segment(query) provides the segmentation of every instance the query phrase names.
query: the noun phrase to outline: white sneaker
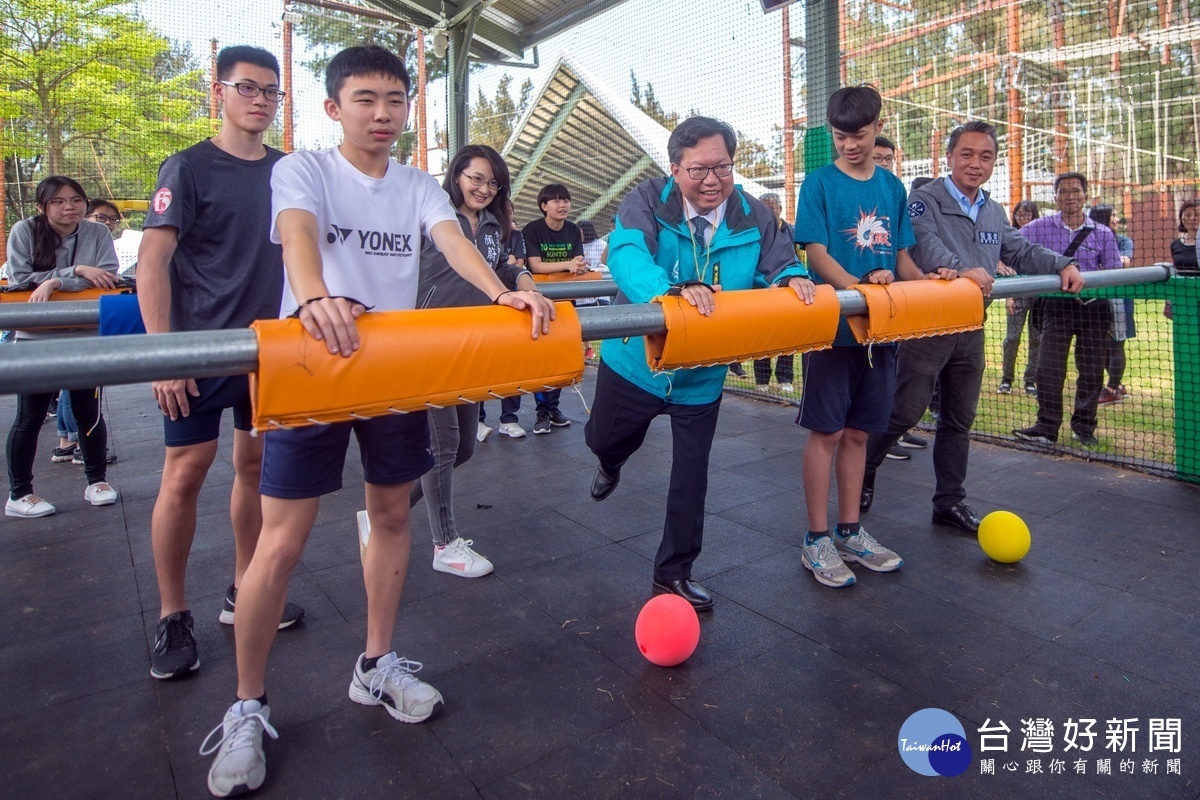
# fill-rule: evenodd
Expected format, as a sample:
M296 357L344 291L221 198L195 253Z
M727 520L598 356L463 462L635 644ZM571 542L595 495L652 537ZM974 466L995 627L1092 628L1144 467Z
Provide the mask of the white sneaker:
M371 529L368 513L365 509L357 512L357 519L358 535L360 554L360 562L365 563L365 555Z
M89 485L85 491L84 499L94 506L104 506L113 505L118 498L118 493L111 485L106 482L99 482L94 484Z
M199 751L202 757L217 753L208 775L208 788L215 797L226 797L255 790L263 784L266 774L265 758L262 747L262 736L265 731L272 739L278 739L278 734L268 721L270 712L269 706L263 706L256 700L239 700L228 709L222 723L207 736ZM209 742L220 731L221 739L210 747Z
M391 717L404 722L415 723L425 721L442 707L443 699L439 692L431 686L417 679L414 674L422 668L422 663L398 658L394 651L379 658L376 667L368 671L363 670L364 653L357 659L348 695L352 701L366 705L382 705Z
M56 507L34 494L30 493L17 500L8 499L5 506L5 512L6 516L26 518L38 518L47 516L55 513Z
M783 383L779 385L780 391L785 394L795 394L795 389L792 383Z
M853 573L844 563L830 536L826 535L817 538L810 544L804 544L801 548L801 556L803 565L812 572L817 581L821 584L835 588L840 588L853 585L856 579Z
M432 565L434 570L467 578L473 578L485 576L493 571L493 564L486 558L471 549L474 540L466 540L460 537L443 546L435 546Z
M835 532L833 536L835 547L843 560L859 563L875 572L891 572L902 566L904 562L898 554L881 544L860 525L856 533L848 537L843 538Z
M482 443L490 436L494 429L486 425L484 422L480 421L478 424L476 438L478 442Z
M517 423L501 423L499 426L499 433L514 438L524 438L526 435L526 431Z

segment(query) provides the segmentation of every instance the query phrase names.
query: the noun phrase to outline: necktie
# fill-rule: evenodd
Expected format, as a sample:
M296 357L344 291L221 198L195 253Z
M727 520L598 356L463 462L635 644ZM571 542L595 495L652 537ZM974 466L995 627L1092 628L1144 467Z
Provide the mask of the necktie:
M705 234L710 224L708 220L702 216L696 216L691 219L694 228L696 241L703 253L707 248L707 244Z

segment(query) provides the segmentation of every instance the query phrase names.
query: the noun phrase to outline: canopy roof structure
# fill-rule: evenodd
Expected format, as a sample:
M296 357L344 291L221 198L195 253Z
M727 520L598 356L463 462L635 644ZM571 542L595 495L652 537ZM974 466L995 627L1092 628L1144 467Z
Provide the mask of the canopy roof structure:
M528 221L542 216L535 199L542 186L551 183L563 183L572 191L572 218L593 220L602 236L610 230L617 206L631 187L648 178L669 174L670 163L666 147L671 132L599 80L570 55L564 54L521 118L502 153L511 171L513 200L518 221ZM737 177L737 183L756 197L770 190L763 185Z
M626 1L622 0L363 0L364 3L427 30L455 28L477 15L469 51L471 60L489 62L522 59L526 50L555 35L571 28Z

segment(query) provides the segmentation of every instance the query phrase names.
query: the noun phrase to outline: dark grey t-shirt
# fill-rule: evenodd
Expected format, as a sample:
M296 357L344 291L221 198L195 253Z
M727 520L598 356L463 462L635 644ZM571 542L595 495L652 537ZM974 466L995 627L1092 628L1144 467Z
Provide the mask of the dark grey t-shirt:
M169 157L162 165L143 228L171 226L178 230L179 242L170 266L171 293L171 331L242 328L256 319L278 319L284 279L281 245L270 243L272 168L285 154L268 147L266 157L252 162L236 158L206 140Z

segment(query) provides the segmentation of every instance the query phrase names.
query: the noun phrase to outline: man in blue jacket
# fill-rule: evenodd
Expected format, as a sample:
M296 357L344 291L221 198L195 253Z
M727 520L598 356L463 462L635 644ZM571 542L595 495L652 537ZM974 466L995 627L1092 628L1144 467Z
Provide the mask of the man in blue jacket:
M788 237L781 234L769 209L734 185L732 164L737 143L734 129L720 120L693 116L679 125L668 139L671 176L646 180L621 202L609 242L609 267L619 290L615 303L646 303L661 295L680 295L704 316L714 313L714 292L785 284L809 304L815 290ZM600 461L590 492L595 500L605 500L617 486L623 464L641 446L650 423L658 415L667 414L672 420L673 459L663 538L655 559L653 593L677 593L701 612L712 608L712 598L704 588L691 580L691 566L701 551L709 456L716 426L726 366L719 366L652 372L648 365L643 337L604 340L591 417L585 428L586 442Z

